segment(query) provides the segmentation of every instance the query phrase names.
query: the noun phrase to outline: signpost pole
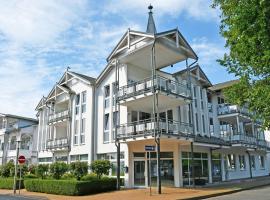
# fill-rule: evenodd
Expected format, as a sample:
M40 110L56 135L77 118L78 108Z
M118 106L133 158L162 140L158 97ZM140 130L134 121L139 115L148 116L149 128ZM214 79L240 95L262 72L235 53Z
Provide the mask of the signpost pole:
M20 194L21 184L21 180L22 168L22 164L20 164L20 173L19 186L19 196Z
M150 193L150 197L152 195L151 186L152 181L151 180L151 153L149 150L148 154L149 152L149 179Z

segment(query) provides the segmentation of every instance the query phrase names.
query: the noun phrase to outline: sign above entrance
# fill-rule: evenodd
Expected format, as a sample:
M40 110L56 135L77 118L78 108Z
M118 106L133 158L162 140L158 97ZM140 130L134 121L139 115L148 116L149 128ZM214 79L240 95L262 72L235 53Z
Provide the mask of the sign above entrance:
M155 146L151 145L145 145L145 151L155 151Z

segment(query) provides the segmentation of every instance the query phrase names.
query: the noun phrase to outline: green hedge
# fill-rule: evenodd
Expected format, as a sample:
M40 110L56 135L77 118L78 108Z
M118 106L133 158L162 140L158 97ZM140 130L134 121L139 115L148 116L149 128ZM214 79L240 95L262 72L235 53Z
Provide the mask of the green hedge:
M12 178L5 178L1 177L0 180L0 189L11 189L11 190L13 189L13 185L14 181ZM22 179L21 184L21 189L25 188L24 187L24 182ZM16 188L19 189L19 180L17 180Z
M71 196L82 195L91 194L109 191L115 190L116 188L116 180L115 178L111 178L103 177L105 178L98 179L94 179L87 181L65 180L49 180L33 179L25 180L25 187L27 191L36 192L40 192L52 194L67 195L73 195Z

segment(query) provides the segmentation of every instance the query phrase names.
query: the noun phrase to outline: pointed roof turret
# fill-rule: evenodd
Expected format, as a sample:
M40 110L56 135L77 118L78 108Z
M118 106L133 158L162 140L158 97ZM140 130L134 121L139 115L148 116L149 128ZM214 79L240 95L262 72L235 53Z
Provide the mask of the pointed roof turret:
M147 28L146 32L148 33L155 34L157 33L155 24L153 16L153 12L152 11L153 7L151 4L148 6L149 12L149 16L148 21Z

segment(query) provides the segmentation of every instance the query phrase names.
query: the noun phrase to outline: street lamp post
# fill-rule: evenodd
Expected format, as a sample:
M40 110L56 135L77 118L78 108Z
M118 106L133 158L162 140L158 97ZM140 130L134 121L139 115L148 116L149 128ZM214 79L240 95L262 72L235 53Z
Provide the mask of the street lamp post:
M16 194L16 189L17 175L18 161L19 152L20 148L20 142L21 142L19 138L16 142L16 152L15 167L14 179L13 190L13 194Z

